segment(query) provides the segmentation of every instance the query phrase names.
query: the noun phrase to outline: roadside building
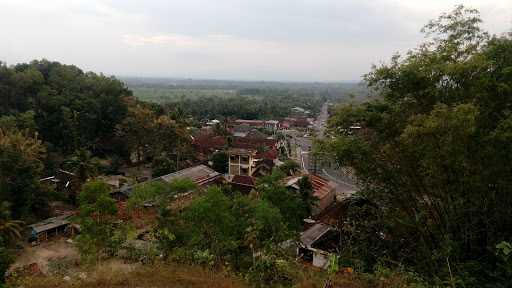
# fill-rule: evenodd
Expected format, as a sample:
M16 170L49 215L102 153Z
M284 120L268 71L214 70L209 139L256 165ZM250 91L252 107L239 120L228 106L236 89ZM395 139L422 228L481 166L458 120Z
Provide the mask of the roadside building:
M228 150L229 160L228 173L231 175L244 175L248 176L252 175L253 171L256 166L256 157L257 151L250 149L237 148L233 148Z
M155 178L150 180L143 183L157 182L169 183L176 179L189 179L193 181L198 187L203 188L207 187L214 184L220 183L224 181L222 175L209 167L205 165L200 165L191 167L172 173ZM128 199L133 192L135 186L142 184L142 183L130 186L124 186L117 190L115 190L110 194L113 198L119 201L124 201Z
M50 218L34 224L28 226L29 232L29 241L32 242L40 243L62 235L68 235L72 233L71 222L66 219L70 216L68 215L61 216Z
M272 168L274 167L278 157L278 153L277 149L273 148L270 150L258 151L252 148L232 148L228 150L229 159L228 174L231 175L261 176L271 173ZM249 145L243 147L251 147Z
M258 127L267 129L271 131L277 131L279 128L279 121L275 120L247 120L239 119L234 121L235 126L236 125L247 125L253 127Z
M316 223L308 229L301 233L300 240L297 249L297 256L308 262L311 262L313 266L321 268L327 268L330 254L335 252L340 242L340 233L330 226L323 223Z

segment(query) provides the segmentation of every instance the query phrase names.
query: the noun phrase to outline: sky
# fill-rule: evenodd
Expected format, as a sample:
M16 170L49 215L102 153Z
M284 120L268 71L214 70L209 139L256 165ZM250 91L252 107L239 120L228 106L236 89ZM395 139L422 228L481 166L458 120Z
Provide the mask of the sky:
M77 66L85 70L120 76L283 81L338 81L357 80L371 69L371 65L386 62L396 52L403 53L425 40L420 31L425 23L460 4L480 10L484 28L494 35L512 31L512 0L255 0L32 0L0 0L0 60L9 65L43 58Z

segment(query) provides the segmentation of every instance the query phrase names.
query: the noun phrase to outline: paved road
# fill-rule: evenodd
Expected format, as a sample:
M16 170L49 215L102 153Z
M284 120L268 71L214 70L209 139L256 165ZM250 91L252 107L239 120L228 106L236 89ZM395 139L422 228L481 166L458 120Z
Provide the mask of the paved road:
M358 189L353 180L348 177L336 169L329 167L323 167L322 163L316 162L316 173L338 184L337 191L340 194L348 196L354 193ZM310 172L314 169L314 163L311 163L312 159L310 156L310 152L312 148L312 140L313 139L296 135L294 139L298 150L297 153L300 157L301 166ZM314 127L317 133L317 137L321 139L324 135L326 127L326 123L328 118L328 103L325 103L322 107L319 115L313 124Z

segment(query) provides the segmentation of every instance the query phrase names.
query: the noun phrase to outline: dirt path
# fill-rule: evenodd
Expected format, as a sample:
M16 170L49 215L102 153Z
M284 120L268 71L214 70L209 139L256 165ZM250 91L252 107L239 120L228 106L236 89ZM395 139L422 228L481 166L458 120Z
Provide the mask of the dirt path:
M20 255L16 258L16 262L10 268L13 269L34 263L38 264L39 268L43 273L47 273L48 269L48 263L53 259L60 259L64 258L67 260L78 260L79 256L78 252L73 243L67 243L65 238L62 238L51 241L42 243L40 245L32 247L31 246L27 246Z

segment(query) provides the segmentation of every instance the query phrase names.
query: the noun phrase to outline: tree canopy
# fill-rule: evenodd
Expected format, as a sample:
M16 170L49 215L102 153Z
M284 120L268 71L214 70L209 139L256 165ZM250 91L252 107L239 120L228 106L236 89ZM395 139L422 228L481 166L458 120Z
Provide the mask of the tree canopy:
M510 35L490 36L480 28L480 19L477 11L459 5L455 10L432 21L423 28L430 40L403 56L394 55L390 63L376 67L365 77L370 86L378 91L380 98L363 104L335 108L329 122L331 134L336 135L336 139L325 143L324 150L330 151L340 166L353 166L363 187L361 193L382 208L376 224L385 237L386 248L375 252L373 259L389 258L415 268L418 273L447 279L452 272L467 285L476 285L474 281L488 280L496 262L494 250L497 244L512 237L511 183L512 136L512 39ZM355 133L346 133L355 122L363 128Z

